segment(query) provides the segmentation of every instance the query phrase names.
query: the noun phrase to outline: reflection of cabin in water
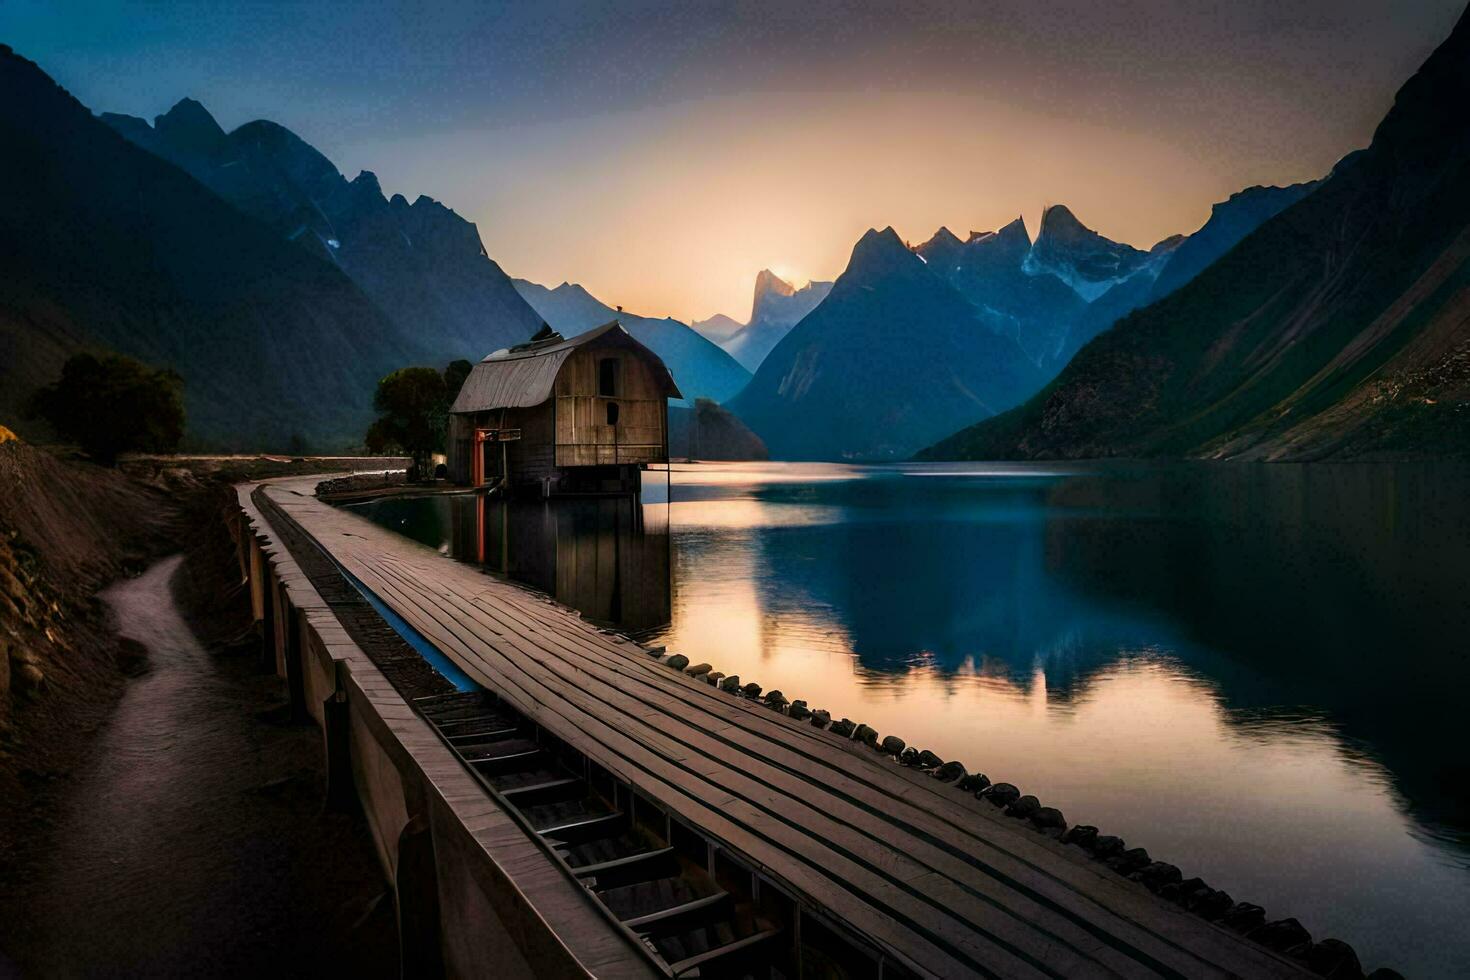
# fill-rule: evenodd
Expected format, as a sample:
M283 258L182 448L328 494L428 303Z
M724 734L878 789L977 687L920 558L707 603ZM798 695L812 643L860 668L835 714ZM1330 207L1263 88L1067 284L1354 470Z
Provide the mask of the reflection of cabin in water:
M450 501L451 553L542 590L595 622L636 633L667 625L671 618L670 543L666 518L662 506L651 507L629 495L608 495L544 501L501 499L485 494L461 494L438 499Z
M546 328L530 342L491 354L474 367L449 411L449 476L457 482L477 486L537 487L543 495L559 492L627 492L639 489L641 469L647 464L668 462L667 397L682 397L669 371L660 358L615 321L567 340Z

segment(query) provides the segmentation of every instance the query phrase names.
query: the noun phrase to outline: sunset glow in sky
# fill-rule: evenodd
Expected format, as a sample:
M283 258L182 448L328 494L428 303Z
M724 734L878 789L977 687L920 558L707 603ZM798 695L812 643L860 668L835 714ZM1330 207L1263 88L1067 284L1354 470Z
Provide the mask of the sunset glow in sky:
M432 12L391 5L101 5L10 1L0 5L0 39L35 61L91 108L153 117L187 94L202 101L228 129L262 116L283 123L326 154L349 176L373 169L386 192L434 196L477 223L488 252L511 274L545 283L580 282L603 300L639 313L695 319L723 312L744 320L756 271L768 266L796 279L833 279L864 229L891 225L915 243L945 224L958 234L995 228L1022 213L1033 234L1043 205L1062 202L1101 233L1142 247L1202 224L1212 203L1247 185L1311 180L1368 139L1396 89L1454 24L1462 0L1243 0L1239 2L1039 2L864 4L447 4Z

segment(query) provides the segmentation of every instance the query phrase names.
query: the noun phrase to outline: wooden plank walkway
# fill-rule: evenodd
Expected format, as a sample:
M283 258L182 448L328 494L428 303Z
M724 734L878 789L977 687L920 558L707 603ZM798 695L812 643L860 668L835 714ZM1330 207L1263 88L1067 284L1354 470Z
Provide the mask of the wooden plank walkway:
M467 673L520 712L746 860L814 907L827 910L920 974L939 976L1058 977L1292 977L1308 975L1300 966L1179 909L1061 845L1040 836L947 785L885 761L863 746L729 695L659 664L632 642L599 630L540 594L498 580L311 496L312 479L272 484L266 493L346 569Z

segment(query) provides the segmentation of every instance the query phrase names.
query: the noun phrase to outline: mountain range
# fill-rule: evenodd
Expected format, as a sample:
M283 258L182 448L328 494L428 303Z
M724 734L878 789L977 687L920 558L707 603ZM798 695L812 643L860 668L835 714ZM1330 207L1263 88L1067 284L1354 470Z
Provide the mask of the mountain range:
M383 312L338 265L310 251L284 245L276 229L234 207L176 166L134 145L103 123L31 62L0 45L0 181L7 189L0 203L0 415L13 429L35 431L18 416L29 393L58 377L62 360L79 349L107 348L175 369L184 377L189 440L195 445L244 449L281 448L296 435L317 447L344 447L359 441L372 415L371 400L377 378L395 367L417 362L424 350Z
M798 288L780 278L767 268L757 274L750 320L743 324L723 314L692 324L693 328L724 348L748 370L754 372L777 343L802 319L826 298L833 286L832 282L810 282Z
M1046 379L994 316L974 306L889 229L868 231L854 247L849 263L825 299L774 347L749 384L728 406L764 440L773 457L789 459L902 458L953 427L955 420L1002 411L1034 391Z
M335 264L406 333L416 340L431 365L459 358L478 359L493 350L525 340L539 328L542 319L521 298L500 266L487 256L475 225L426 195L410 202L402 195L385 196L374 173L363 171L350 182L327 158L288 129L267 120L255 120L226 133L200 102L185 98L150 124L136 117L103 112L99 118L135 144L179 167L224 199L315 256Z
M566 282L553 289L522 279L515 279L514 287L545 321L558 331L570 336L617 319L634 337L657 353L673 374L686 399L678 404L690 405L699 397L721 402L733 396L750 381L750 373L717 345L682 322L671 318L658 319L639 316L604 304L580 285Z
M1290 459L1470 453L1470 135L1463 108L1470 103L1470 15L1463 15L1451 34L1401 89L1367 149L1347 156L1317 187L1261 224L1207 267L1154 303L1134 312L1084 347L1051 384L1020 408L955 434L923 453L928 458L1148 456ZM1167 266L1156 285L1170 287Z
M995 232L972 232L964 242L943 226L927 241L913 249L935 273L949 281L970 302L1002 323L1001 331L1011 337L1043 371L1049 370L1072 325L1087 306L1087 301L1059 277L1048 272L1027 272L1026 263L1034 248L1023 219L1018 218Z
M439 364L521 342L545 321L570 334L616 318L667 361L687 396L726 403L781 458L899 458L934 442L930 457L1180 455L1304 458L1428 452L1466 446L1467 268L1466 140L1454 108L1467 93L1465 22L1403 88L1368 149L1348 156L1321 182L1246 189L1217 204L1200 230L1141 249L1105 238L1060 204L1045 209L1034 242L1021 219L962 239L945 228L911 249L890 229L864 234L839 280L796 288L765 269L757 277L749 321L719 316L695 325L623 313L569 282L552 289L509 277L486 253L475 226L431 198L386 197L370 171L349 180L318 151L283 127L260 119L226 133L202 105L186 98L155 120L90 112L27 60L0 48L0 175L9 191L0 207L0 418L15 425L20 404L76 350L108 347L183 374L191 445L221 448L279 447L297 436L316 448L346 448L362 438L377 377L403 364Z
M943 226L926 242L908 249L915 262L855 260L816 309L790 328L757 370L748 389L728 406L763 438L775 458L887 458L925 446L922 435L968 412L982 418L1030 394L1055 375L1076 350L1155 294L1166 271L1183 258L1175 279L1186 281L1262 221L1310 191L1311 184L1287 188L1253 187L1216 206L1210 220L1193 236L1174 235L1145 252L1110 240L1085 226L1063 205L1047 207L1034 243L1020 217L994 232L972 232L963 240ZM878 427L855 413L848 424L835 419L855 405L879 405L892 410ZM967 338L943 357L899 356L941 338ZM898 237L869 231L859 249L889 248ZM953 358L982 347L978 361L957 366ZM1026 361L1023 368L1011 363L1015 351Z
M1170 236L1146 252L1126 244L1110 240L1082 224L1068 208L1062 205L1052 205L1044 210L1037 240L1023 261L1023 270L1032 275L1051 274L1062 280L1087 302L1093 302L1111 289L1140 275L1153 279L1174 248L1178 247L1184 236Z

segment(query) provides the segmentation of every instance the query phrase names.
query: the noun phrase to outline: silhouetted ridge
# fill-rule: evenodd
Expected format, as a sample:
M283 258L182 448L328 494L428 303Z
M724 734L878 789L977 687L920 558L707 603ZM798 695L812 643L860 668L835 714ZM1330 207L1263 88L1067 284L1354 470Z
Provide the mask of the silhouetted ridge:
M1302 198L1318 185L1319 181L1282 187L1254 186L1235 193L1226 201L1217 203L1212 207L1211 216L1203 226L1179 245L1159 274L1149 296L1150 302L1162 298L1192 279L1264 222Z
M1044 210L1038 235L1038 241L1045 239L1056 241L1075 241L1101 236L1081 222L1066 205L1051 205Z
M928 451L932 457L1192 455L1286 458L1470 454L1470 129L1464 125L1464 106L1470 103L1470 14L1464 14L1447 39L1403 87L1367 150L1344 159L1320 185L1261 224L1184 286L1127 318L1083 349L1046 391L1006 416L966 429Z
M823 301L784 336L760 365L755 377L729 407L764 440L774 457L790 459L888 458L907 455L929 432L942 431L951 419L993 412L1032 391L1042 378L1013 340L1003 335L995 317L970 304L948 281L907 248L893 228L867 231L854 246L846 269Z
M136 144L180 166L234 206L273 227L279 235L313 255L338 264L364 292L422 345L429 363L477 356L525 338L541 322L497 264L488 258L475 226L428 196L419 195L411 205L402 194L386 198L375 174L365 169L349 182L323 154L285 127L268 120L253 120L222 137L205 108L186 98L148 129L125 117L107 116L103 120Z
M210 113L199 102L185 97L177 103L166 113L157 117L153 126L161 138L177 147L181 152L210 156L220 151L228 137Z
M921 264L890 225L881 231L871 229L862 236L853 248L844 276L858 276L879 275L896 269L910 269Z
M756 306L769 294L781 296L790 296L796 291L794 287L768 269L762 269L757 275L754 291L753 314Z
M294 434L319 448L345 448L359 440L370 418L373 385L384 372L419 359L420 353L338 269L282 242L273 230L233 208L184 172L134 145L99 120L31 63L5 49L0 64L0 180L8 189L0 231L0 253L6 254L6 273L0 280L0 408L10 425L19 403L40 385L56 378L63 358L79 348L107 348L179 371L184 376L189 439L196 445L255 449L284 447ZM191 136L207 131L196 111L185 106L177 118Z

